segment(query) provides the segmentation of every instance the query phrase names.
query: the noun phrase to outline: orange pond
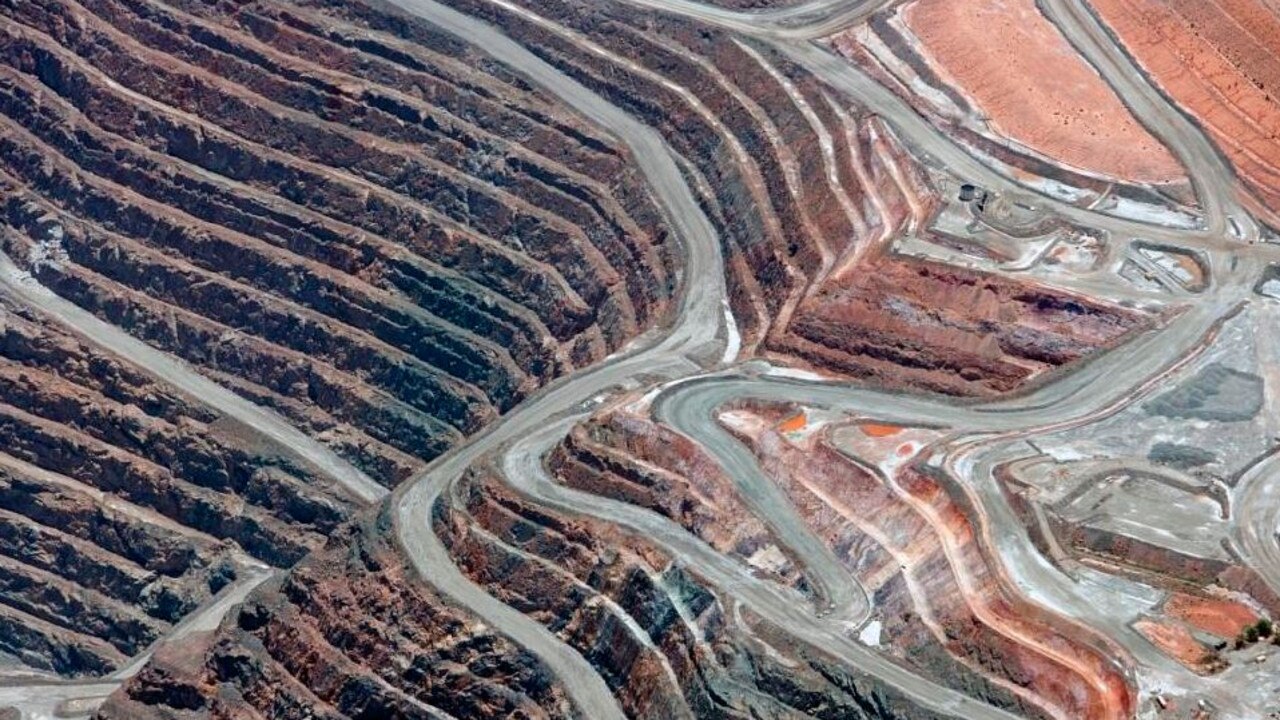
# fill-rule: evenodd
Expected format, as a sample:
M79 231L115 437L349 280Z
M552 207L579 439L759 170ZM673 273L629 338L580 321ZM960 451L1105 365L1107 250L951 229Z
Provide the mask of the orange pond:
M877 438L893 436L901 432L903 428L899 426L875 423L863 423L858 426L861 431L869 437Z
M783 421L778 427L779 432L795 432L804 429L807 423L806 413L799 412Z

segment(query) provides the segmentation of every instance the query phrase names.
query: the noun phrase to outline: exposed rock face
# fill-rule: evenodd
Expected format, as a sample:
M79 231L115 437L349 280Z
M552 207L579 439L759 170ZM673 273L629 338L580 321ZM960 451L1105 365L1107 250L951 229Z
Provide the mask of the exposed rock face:
M886 258L860 267L857 278L840 286L833 283L801 307L782 346L817 365L871 380L882 386L914 388L960 395L990 395L1013 390L1044 372L1076 360L1113 343L1144 322L1139 315L1086 300L951 266Z
M8 0L0 6L0 246L30 279L281 417L389 489L564 374L600 361L668 318L679 277L667 224L622 144L476 48L379 2L304 0ZM265 435L14 305L0 321L0 650L65 675L105 673L121 666L236 578L248 555L289 571L260 588L214 632L165 647L101 709L102 718L583 718L565 684L533 655L417 578L394 540L387 507L364 511L350 490ZM883 255L884 242L935 212L926 175L884 122L836 95L767 44L610 0L447 0L485 20L663 133L720 237L727 260L731 309L752 351L895 388L994 396L1107 346L1145 322L1143 316L1016 281ZM612 523L542 506L508 487L485 460L447 489L429 520L463 572L486 591L544 626L592 665L630 718L933 718L915 700L750 612L649 539ZM1014 591L978 538L981 521L946 481L909 468L883 479L822 441L799 449L771 430L744 437L816 535L875 596L888 655L911 670L1028 717L1124 717L1135 698L1106 641L1039 608ZM803 571L708 453L635 407L616 406L576 429L547 459L556 481L653 510L783 589L809 591ZM557 33L513 8L548 17L566 30Z
M0 8L0 247L22 271L49 289L291 422L384 486L393 487L462 438L482 428L544 383L613 351L665 315L676 286L665 221L621 145L463 43L381 7L362 4L132 0L21 0ZM68 675L107 673L141 651L230 582L247 556L289 568L345 523L360 500L273 440L64 331L57 323L14 305L0 318L0 649L36 667Z
M1144 323L1140 316L1031 285L954 268L888 259L849 275L850 262L861 260L912 218L923 225L932 211L931 191L918 167L886 126L864 109L848 104L779 54L719 31L617 3L517 2L529 12L517 14L482 0L453 0L451 4L491 21L581 82L652 123L701 175L692 180L721 236L730 271L731 304L749 348L762 347L837 372L900 388L918 388L960 394L990 394L1015 389L1043 370L1083 357ZM530 14L549 17L578 32L601 51L594 54L529 22ZM889 324L905 334L904 340L877 338ZM601 54L614 63L601 70Z
M456 718L560 718L580 716L536 659L447 604L411 576L402 557L387 542L385 520L365 519L331 538L330 546L298 564L285 580L264 585L216 634L178 648L167 648L98 712L101 720L165 718L344 717L436 718L443 711ZM629 716L647 718L720 717L932 718L892 692L745 612L743 621L732 621L720 598L644 540L599 522L568 517L528 504L480 473L465 480L457 490L460 505L438 509L437 529L458 555L458 564L501 599L539 619L587 657L610 684Z
M866 464L842 454L822 438L809 450L796 446L763 423L750 431L737 424L737 432L752 445L766 471L783 487L819 536L825 539L867 591L874 594L876 611L883 620L882 637L905 662L917 663L921 672L964 684L967 690L1024 713L1076 717L1129 717L1136 700L1107 640L1029 601L1004 577L1002 568L982 542L980 524L958 486L911 466L873 473Z
M774 541L766 526L747 508L732 481L709 455L693 441L646 417L627 408L619 408L574 429L568 439L554 451L548 461L560 480L568 486L651 509L677 522L722 552L732 554L785 584L796 585L803 582L792 562Z
M1019 1L998 6L924 1L886 5L875 12L865 23L825 38L830 47L909 104L955 140L1006 169L1011 177L1045 191L1042 177L1076 189L1087 198L1118 197L1143 203L1194 208L1198 203L1193 186L1167 148L1145 130L1116 95L1032 2ZM1057 92L1041 97L1040 67L1052 66L1062 79Z
M554 107L520 81L433 32L361 5L329 10L264 3L227 8L199 3L71 1L6 5L0 99L4 115L5 250L56 292L301 422L389 486L557 374L603 356L664 312L673 290L665 231L653 203L615 144Z
M818 82L770 49L718 30L617 2L518 2L528 13L514 13L482 0L455 0L449 4L503 27L503 31L592 89L653 125L688 162L690 178L720 236L729 268L732 308L749 347L761 341L774 317L787 308L822 269L855 250L873 228L882 224L872 193L858 176L873 160L868 114L829 95ZM595 53L531 22L527 15L546 16L588 39L601 52Z
M99 718L125 720L170 717L363 717L436 718L443 712L459 718L560 718L574 715L562 692L534 657L443 601L418 581L386 537L385 519L368 518L331 537L330 546L299 564L284 581L263 586L201 649L176 650L163 654L100 711Z
M439 510L437 529L458 558L459 566L497 597L540 620L586 657L605 679L630 718L732 718L767 717L912 718L930 716L889 690L867 682L856 673L740 609L726 608L724 601L655 545L634 534L600 521L570 516L522 501L497 481L479 472L460 483L453 508Z
M1167 465L1178 470L1186 471L1212 463L1217 460L1217 455L1210 451L1194 446L1182 444L1165 442L1153 444L1147 459L1155 463Z
M7 307L0 323L0 535L0 648L33 666L71 675L104 673L141 650L237 576L237 547L283 567L296 561L346 519L353 499L306 468L288 460L269 441L101 351Z

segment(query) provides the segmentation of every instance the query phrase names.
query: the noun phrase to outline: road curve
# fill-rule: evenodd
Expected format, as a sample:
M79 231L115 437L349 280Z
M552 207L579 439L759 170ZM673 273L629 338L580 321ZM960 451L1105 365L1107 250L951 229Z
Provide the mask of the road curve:
M808 526L780 487L764 474L752 453L713 419L713 412L726 401L715 385L693 384L686 391L661 394L652 407L655 418L690 438L713 455L724 472L735 483L740 496L757 517L769 527L776 541L787 548L803 568L805 575L832 618L856 626L861 625L871 613L871 602L866 592L836 557L833 551Z
M991 474L1016 437L1086 422L1119 410L1198 351L1218 326L1249 294L1267 249L1241 257L1228 256L1227 218L1244 223L1246 237L1256 238L1257 228L1234 199L1232 170L1198 129L1143 78L1079 0L1040 0L1046 14L1112 85L1138 116L1182 158L1204 204L1206 228L1189 232L1129 221L1047 199L1046 204L1070 219L1122 235L1137 235L1211 253L1211 288L1169 322L1020 397L982 404L960 404L851 386L770 377L742 368L671 385L653 401L657 418L705 446L737 482L748 504L799 559L835 612L817 614L798 592L756 577L742 564L716 551L667 518L628 504L557 485L547 474L542 459L594 406L593 399L643 378L685 379L700 373L726 335L725 275L719 240L660 135L487 24L431 0L388 0L393 4L463 39L520 73L626 144L664 210L685 253L680 304L673 325L642 337L625 353L548 386L489 428L438 459L392 496L397 538L420 578L537 656L555 674L583 719L621 720L625 715L605 681L587 659L535 620L503 604L463 574L432 529L432 513L441 495L477 460L499 454L502 474L512 486L552 508L596 516L645 534L730 596L795 636L903 693L925 709L959 719L1008 720L1014 715L914 674L849 636L871 609L865 593L743 447L713 420L713 409L743 396L821 406L907 425L931 425L958 430L939 445L936 458L972 495L986 528L1020 528ZM1016 185L966 152L897 97L840 58L805 40L834 32L888 4L888 0L815 0L775 12L741 13L689 0L626 0L636 5L690 16L766 40L832 86L878 112L910 143L961 175L996 189ZM384 498L387 490L278 416L228 391L175 360L41 287L0 253L0 291L58 319L93 341L279 442L369 504ZM1061 611L1112 635L1144 663L1165 662L1129 628L1082 601L1066 577L1046 564L1021 531L993 541L1002 560ZM1272 456L1240 481L1241 494L1260 509L1248 515L1239 541L1273 586L1280 588L1280 550L1275 533L1280 507L1270 487L1280 474ZM0 688L0 707L12 699L34 708L67 699L104 697L116 683L62 684L42 694L38 687ZM182 626L184 633L198 628L267 575L262 573Z
M1207 227L1190 233L1083 209L1039 193L1041 200L1068 218L1125 235L1138 235L1154 238L1186 238L1191 234L1210 239L1225 235L1229 217L1242 224L1245 238L1256 238L1258 231L1249 214L1241 208L1232 189L1238 185L1231 167L1199 128L1151 83L1081 0L1042 0L1038 3L1044 13L1114 89L1137 118L1170 147L1187 168L1203 205ZM762 38L832 86L874 109L915 145L933 155L959 175L988 187L1035 192L981 162L929 123L891 91L870 79L855 65L816 44L796 41L823 38L862 21L891 3L874 0L817 0L778 10L753 12L734 11L694 0L622 0L632 5L685 16L736 32Z
M131 659L129 663L110 675L96 680L29 679L24 677L10 681L0 677L0 710L13 707L21 713L20 717L35 720L50 718L78 719L91 717L113 692L142 669L159 647L180 642L193 633L214 631L230 611L241 603L252 591L275 575L277 571L247 557L237 558L237 579L184 618L167 633Z
M595 669L577 652L536 621L496 600L462 573L431 528L431 512L441 493L475 461L506 443L545 427L548 420L569 412L640 373L680 375L696 371L698 366L682 358L685 353L697 354L716 344L724 319L725 281L718 237L685 183L670 150L657 132L639 122L487 24L429 0L391 0L402 10L420 17L478 47L559 98L576 111L618 137L628 148L670 221L684 251L682 294L675 324L662 335L642 336L634 350L545 388L521 406L405 483L394 497L397 538L420 576L452 601L459 603L536 655L555 674L582 716L591 720L621 720L624 716L613 694Z
M1273 453L1249 469L1237 482L1232 498L1232 511L1235 516L1233 527L1235 544L1248 564L1254 567L1273 591L1280 594L1280 498L1280 453Z
M858 671L871 676L904 694L921 708L960 720L1009 720L1018 716L916 675L849 636L854 626L836 614L821 616L813 612L812 604L795 590L755 576L750 568L710 547L676 523L647 509L556 484L548 475L542 461L548 451L565 436L574 423L586 417L586 412L566 417L527 436L504 451L502 469L507 482L540 503L570 513L590 515L633 530L661 546L716 587L793 636L820 649Z
M952 138L933 125L893 92L877 83L848 61L812 43L797 44L774 42L774 47L833 88L869 108L885 119L909 146L937 161L959 177L1002 192L1035 193L1038 202L1068 219L1086 226L1107 230L1117 237L1140 237L1168 242L1198 241L1198 247L1224 247L1222 234L1206 229L1179 229L1131 220L1072 205L1020 184L974 157Z
M1239 184L1230 165L1206 136L1187 116L1155 87L1081 0L1039 0L1038 4L1044 14L1115 91L1136 118L1165 143L1182 162L1196 188L1206 220L1206 232L1211 235L1226 235L1229 215L1239 223L1248 223L1247 235L1256 237L1257 231L1250 217L1239 205L1232 190Z
M699 571L713 576L721 590L765 613L772 621L909 696L922 706L945 716L978 720L1009 720L1013 715L917 676L847 637L849 627L837 617L819 618L802 598L754 577L668 521L635 508L585 494L572 494L573 502L563 506L553 500L556 492L573 492L549 483L541 466L542 455L591 409L591 399L641 377L687 378L702 369L691 357L706 357L706 345L718 346L725 290L718 238L697 204L660 136L484 23L427 0L394 0L396 5L468 40L546 89L626 142L676 228L686 254L685 279L685 291L675 323L661 336L643 337L633 351L550 385L520 407L404 485L393 498L398 539L423 579L537 655L560 678L582 715L591 718L621 718L621 710L595 670L577 653L536 621L502 604L462 574L431 528L431 510L441 495L468 467L486 455L511 445L502 463L508 481L540 501L578 513L601 512L601 516L630 527L648 517L650 534Z
M892 4L896 0L812 0L783 8L748 11L739 11L691 0L626 0L631 4L692 18L729 30L752 35L790 41L810 40L828 36L863 21L879 10Z
M722 461L745 451L737 441L715 425L710 409L744 398L807 404L908 425L929 425L964 429L942 445L971 443L975 433L1034 433L1085 422L1119 411L1152 385L1152 381L1178 369L1213 337L1219 320L1218 308L1230 305L1226 298L1205 312L1183 314L1170 325L1114 350L1077 372L1018 399L985 404L953 405L933 398L729 370L672 384L653 400L656 415L699 440ZM892 666L886 668L880 655L847 639L849 624L836 615L823 618L801 609L807 604L792 592L755 577L739 563L716 552L669 519L631 505L557 485L547 474L542 462L546 454L588 410L584 409L536 430L503 450L502 469L507 482L539 502L566 512L592 515L631 529L657 542L728 594L801 639L824 648L842 660L889 683L926 708L970 718L1007 718L1007 714ZM1003 533L996 548L1002 559L1019 567L1017 577L1044 583L1045 597L1066 616L1107 631L1130 652L1170 674L1182 673L1123 623L1105 619L1099 609L1082 602L1072 588L1073 581L1043 562L1024 533ZM989 473L996 456L979 456L978 473L953 471L956 478L973 489L986 514L987 526L1016 529L1012 512ZM730 459L727 471L753 472ZM1111 376L1121 381L1099 388ZM777 508L790 508L785 498ZM1095 392L1079 391L1092 385Z
M627 383L637 374L673 378L687 376L698 368L683 355L716 333L724 290L717 242L658 135L484 24L425 0L394 0L397 5L479 45L627 142L676 226L689 258L685 278L717 279L712 291L690 282L677 321L663 341L647 337L634 352L553 385L405 487L397 500L398 537L421 574L449 597L464 604L540 656L567 685L576 705L590 717L616 717L620 711L592 668L576 653L532 620L503 606L462 575L430 528L430 511L442 491L480 457L503 449L501 467L508 482L539 501L569 511L595 515L645 533L704 574L721 589L802 638L836 653L841 659L895 687L928 708L966 718L1004 718L1009 714L913 675L846 637L846 629L813 614L781 588L762 582L665 519L631 506L557 486L546 475L541 458L586 411L590 398ZM981 406L953 406L928 400L830 385L741 376L709 379L726 398L777 393L776 399L825 404L901 422L947 423L999 433L1074 421L1116 406L1195 349L1247 291L1247 278L1258 266L1252 261L1212 277L1219 280L1189 309L1163 326L1020 398ZM776 46L845 93L880 112L909 141L962 174L997 188L1012 183L964 152L891 93L813 44ZM1215 196L1208 230L1189 233L1125 220L1050 201L1063 216L1123 235L1138 235L1215 253L1229 246L1213 230L1219 225L1223 204ZM715 436L706 412L669 414L672 424L697 434L737 476L751 478L750 464ZM828 552L811 546L795 520L784 511L767 517L784 541L802 548L809 570L827 579L839 577ZM837 580L825 583L832 597L853 597ZM1221 253L1212 261L1215 272L1228 264ZM671 393L700 392L686 382ZM671 9L671 0L639 0ZM982 502L994 502L989 486L982 494ZM685 11L698 4L679 1ZM770 504L762 494L758 507Z

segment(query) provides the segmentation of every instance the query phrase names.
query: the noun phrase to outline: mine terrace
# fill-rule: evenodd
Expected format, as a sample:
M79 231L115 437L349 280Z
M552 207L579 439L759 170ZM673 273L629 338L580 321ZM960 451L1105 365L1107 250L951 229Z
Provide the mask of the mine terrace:
M0 720L541 719L1260 720L1280 706L1280 344L1280 9L1264 0L5 0L0 3Z

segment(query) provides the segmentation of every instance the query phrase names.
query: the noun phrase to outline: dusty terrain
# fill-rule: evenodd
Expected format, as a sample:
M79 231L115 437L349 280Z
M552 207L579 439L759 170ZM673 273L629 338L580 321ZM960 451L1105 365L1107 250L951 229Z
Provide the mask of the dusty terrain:
M1173 155L1134 118L1118 96L1038 11L1033 0L1008 0L998 3L915 0L901 10L902 23L919 41L923 55L936 69L945 84L968 96L997 133L1060 163L1120 180L1144 183L1168 183L1182 179L1184 171ZM1043 74L1051 67L1053 83L1043 82Z
M1142 317L1119 308L1102 306L1085 299L1047 292L1001 278L929 262L905 262L894 259L874 259L859 265L856 280L831 284L801 306L789 328L790 337L780 343L814 365L868 380L881 387L917 388L957 395L989 395L1014 390L1043 373L1109 346L1145 322Z
M295 567L285 580L265 585L216 635L163 650L130 684L103 707L98 717L139 719L165 716L155 698L183 698L181 710L197 715L237 717L310 710L320 717L417 717L430 705L459 717L563 717L571 711L563 691L547 675L534 657L453 607L419 583L371 519L331 537L329 546ZM208 687L218 687L216 695L204 696Z
M1277 24L1270 6L1167 4L1170 19L1136 28L1140 3L614 0L15 0L0 4L0 676L0 718L431 718L718 718L1203 720L1264 717L1280 687L1268 649L1280 603L1275 401L1280 254L1258 201L1276 190L1258 143L1222 144L1228 124L1189 94L1199 81L1157 58L1211 46L1256 88L1272 73L1264 42L1228 44L1225 17L1255 36ZM1265 122L1254 105L1230 122Z
M1280 206L1280 168L1280 109L1275 98L1275 83L1280 71L1275 39L1280 30L1280 18L1271 4L1254 0L1152 2L1148 0L1092 0L1091 5L1150 76L1201 124L1226 153L1252 192L1260 199L1271 218Z
M391 32L356 42L356 26L388 19L361 5L327 15L304 7L246 6L226 15L210 5L72 1L7 4L2 31L3 243L9 282L50 289L79 307L69 327L57 321L62 306L6 306L2 365L6 552L3 650L36 667L72 676L114 671L227 584L249 556L285 568L322 544L352 513L554 377L605 356L663 314L673 291L667 231L621 148L498 67L482 73L465 66L466 47L439 43L396 54L405 41ZM76 337L107 321L147 344L121 358L117 335ZM186 361L168 383L149 377L156 349ZM218 412L193 374L251 412ZM93 518L100 502L119 508L120 518Z
M1125 217L1167 212L1171 199L1180 212L1194 217L1197 203L1181 161L1139 119L1114 87L1108 84L1034 3L1019 1L999 4L919 2L888 6L870 16L867 22L828 36L823 42L896 94L985 163L995 166L1020 184L1058 199ZM1041 68L1053 67L1055 83L1041 82Z

